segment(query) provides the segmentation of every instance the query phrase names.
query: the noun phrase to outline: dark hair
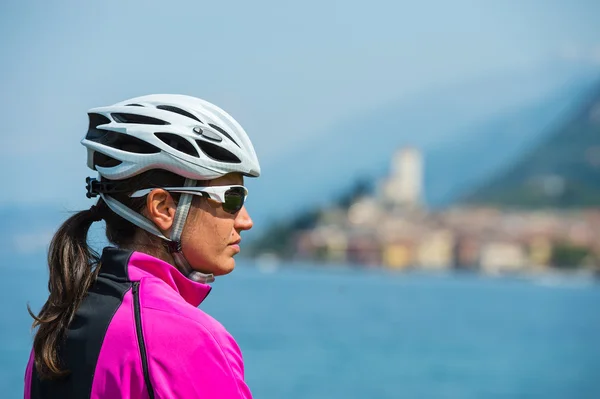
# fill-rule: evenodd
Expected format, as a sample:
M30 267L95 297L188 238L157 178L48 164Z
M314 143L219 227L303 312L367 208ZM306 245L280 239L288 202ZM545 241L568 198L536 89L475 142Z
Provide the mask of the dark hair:
M50 242L48 253L49 279L48 285L49 297L36 317L28 305L28 309L34 320L33 328L38 327L33 344L36 369L40 378L47 379L59 378L69 373L62 367L59 354L59 348L65 336L66 330L89 289L95 280L101 267L99 254L86 243L90 225L100 216L106 221L106 236L109 242L119 247L135 248L136 244L134 240L138 227L111 211L101 198L99 199L94 210L90 209L78 212L67 219L59 228ZM111 196L137 212L141 212L145 208L146 197L131 199L127 194L142 188L176 186L183 185L185 178L163 170L151 170L126 180L115 182L128 191ZM174 200L178 200L177 196L173 194Z

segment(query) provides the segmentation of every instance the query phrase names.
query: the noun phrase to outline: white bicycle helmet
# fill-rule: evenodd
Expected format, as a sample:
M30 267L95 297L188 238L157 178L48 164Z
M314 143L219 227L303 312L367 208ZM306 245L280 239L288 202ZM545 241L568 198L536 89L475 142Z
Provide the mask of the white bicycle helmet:
M197 180L210 180L235 172L251 177L259 177L260 167L253 145L242 127L232 116L213 104L195 97L180 95L161 94L137 97L108 106L89 109L89 129L81 143L88 149L87 165L105 179L114 180L126 179L152 169L163 169L186 178L184 186L195 186ZM192 194L182 194L179 201L174 224L170 238L165 237L151 221L111 197L97 180L88 178L88 197L99 195L112 210L120 216L151 233L166 240L177 264L194 280L209 282L215 279L210 275L204 275L193 271L183 256L180 241L181 232L185 223L192 199Z

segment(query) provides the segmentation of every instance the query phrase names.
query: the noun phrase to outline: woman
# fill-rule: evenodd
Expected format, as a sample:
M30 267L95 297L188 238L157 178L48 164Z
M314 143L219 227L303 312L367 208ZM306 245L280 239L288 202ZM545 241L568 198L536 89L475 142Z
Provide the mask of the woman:
M33 321L37 329L25 379L25 398L250 398L251 394L245 382L242 355L236 342L221 324L197 308L212 289L207 283L233 270L242 232L253 226L244 204L247 192L243 185L244 177L259 177L260 167L253 146L242 127L228 114L214 105L196 98L178 95L148 95L89 111L89 129L82 143L88 150L87 165L99 174L98 179L87 178L87 197L99 197L97 204L70 217L58 230L49 247L49 298ZM86 244L87 233L92 223L103 219L106 224L106 237L113 246L105 248L100 257Z

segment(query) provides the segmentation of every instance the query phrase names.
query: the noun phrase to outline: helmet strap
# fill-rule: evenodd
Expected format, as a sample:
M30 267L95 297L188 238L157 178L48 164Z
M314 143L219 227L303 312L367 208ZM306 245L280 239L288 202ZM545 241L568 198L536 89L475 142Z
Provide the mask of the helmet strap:
M175 218L171 232L169 247L169 249L174 258L176 264L184 274L193 281L205 283L214 282L214 274L207 274L196 271L192 269L184 255L181 244L181 235L187 219L193 198L193 195L183 193L180 197L176 211ZM190 179L186 179L184 183L184 187L192 187L196 185L196 180Z

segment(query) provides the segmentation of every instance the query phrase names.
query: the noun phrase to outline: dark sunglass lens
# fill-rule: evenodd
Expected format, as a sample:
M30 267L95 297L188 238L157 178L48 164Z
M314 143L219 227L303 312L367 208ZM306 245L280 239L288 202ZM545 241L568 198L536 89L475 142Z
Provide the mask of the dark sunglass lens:
M225 202L223 205L223 209L227 212L231 213L235 213L239 211L243 207L245 198L245 190L240 187L236 187L228 190L225 194Z

